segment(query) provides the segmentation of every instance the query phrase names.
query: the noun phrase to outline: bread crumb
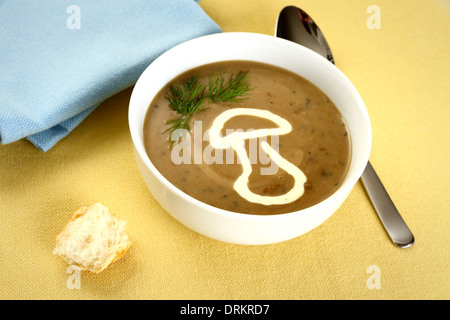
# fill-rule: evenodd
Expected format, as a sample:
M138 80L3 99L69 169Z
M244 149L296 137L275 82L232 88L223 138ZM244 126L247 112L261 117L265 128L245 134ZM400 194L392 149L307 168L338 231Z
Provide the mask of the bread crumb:
M88 207L84 206L76 211L65 228L56 238L56 245L52 253L64 259L70 265L76 265L82 270L87 270L95 273L99 273L123 256L132 244L125 231L125 226L126 222L115 217L111 214L108 208L98 202Z

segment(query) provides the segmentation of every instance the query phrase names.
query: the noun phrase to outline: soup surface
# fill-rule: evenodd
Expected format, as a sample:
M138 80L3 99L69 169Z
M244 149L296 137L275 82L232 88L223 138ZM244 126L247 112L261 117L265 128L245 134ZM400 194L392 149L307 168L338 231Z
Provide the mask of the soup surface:
M321 90L305 79L287 70L264 64L245 61L228 61L203 66L182 74L161 90L151 103L144 122L144 142L146 150L153 164L169 181L184 192L201 201L216 207L236 212L250 214L279 214L298 210L314 205L331 195L339 186L346 174L350 157L350 139L345 122L335 105ZM200 110L188 120L190 134L179 140L172 137L168 121L181 117L169 103L167 97L171 85L181 85L197 75L199 83L209 83L212 74L218 74L224 70L235 76L245 71L250 89L240 102L216 102L206 100ZM212 146L212 127L219 130L222 138L236 132L249 134L248 138L232 142L219 148ZM266 132L251 138L251 132L263 132L259 129L277 130L281 128L287 129L286 120L291 128L278 135ZM242 187L252 197L245 197L236 187L236 181L242 177L246 169L248 179L244 177ZM218 116L230 113L224 112L233 109L238 113L227 118L217 127ZM289 200L284 200L283 195L295 193ZM264 144L270 146L273 152L269 154ZM258 197L269 202L252 201ZM275 198L281 200L276 203L270 203ZM269 111L264 117L262 110ZM241 144L246 150L238 149Z

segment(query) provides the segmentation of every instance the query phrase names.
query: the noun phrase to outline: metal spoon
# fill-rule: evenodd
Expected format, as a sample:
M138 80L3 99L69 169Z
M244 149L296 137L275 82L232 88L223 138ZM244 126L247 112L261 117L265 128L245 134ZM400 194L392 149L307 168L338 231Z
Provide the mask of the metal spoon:
M361 177L361 181L383 225L394 244L399 247L404 248L414 245L414 237L398 211L372 166L369 161ZM299 8L292 6L286 6L280 13L276 27L276 36L282 38L295 42L308 48L320 54L334 64L334 60L329 46L324 36L319 28L308 14Z

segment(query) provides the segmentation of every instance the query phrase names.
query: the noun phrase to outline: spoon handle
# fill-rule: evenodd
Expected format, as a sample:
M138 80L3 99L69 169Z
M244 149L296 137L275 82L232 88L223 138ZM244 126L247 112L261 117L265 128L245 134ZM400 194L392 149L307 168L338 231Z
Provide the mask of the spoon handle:
M411 246L414 242L414 237L410 230L402 218L371 164L369 161L361 177L361 180L366 191L382 223L393 243L399 247L404 248Z

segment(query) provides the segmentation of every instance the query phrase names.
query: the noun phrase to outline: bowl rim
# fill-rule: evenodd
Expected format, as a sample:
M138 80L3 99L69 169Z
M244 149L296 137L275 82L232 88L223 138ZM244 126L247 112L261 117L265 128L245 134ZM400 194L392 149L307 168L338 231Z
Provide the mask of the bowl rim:
M321 210L327 210L328 205L335 202L340 199L345 199L356 183L359 179L366 165L366 163L360 165L356 173L351 177L348 176L351 167L356 164L350 163L345 177L338 189L325 199L318 203L306 208L294 211L276 214L267 214L261 215L249 213L241 213L218 208L197 199L182 191L169 181L153 164L145 150L143 142L142 133L139 132L140 128L134 114L137 107L136 97L142 89L141 88L151 72L152 66L159 63L167 58L169 54L182 49L186 46L192 45L198 42L216 40L224 40L231 41L236 38L244 38L249 37L257 40L278 42L287 47L307 55L316 56L317 61L324 64L328 64L327 67L339 77L360 106L366 123L367 145L365 150L358 152L363 152L362 157L368 161L371 149L372 139L372 134L370 120L364 103L359 93L352 83L342 71L326 59L317 53L307 48L287 40L273 36L263 34L248 32L225 32L202 36L189 40L177 45L165 52L148 65L138 79L134 87L130 98L128 115L129 121L129 126L134 150L152 175L169 190L190 204L218 215L234 219L252 221L274 221L290 219L294 216L313 214ZM217 62L224 61L241 60L243 59L218 59ZM149 104L145 109L144 115L148 112ZM182 69L178 74L184 73ZM247 61L255 61L250 58ZM350 146L354 147L352 141Z

